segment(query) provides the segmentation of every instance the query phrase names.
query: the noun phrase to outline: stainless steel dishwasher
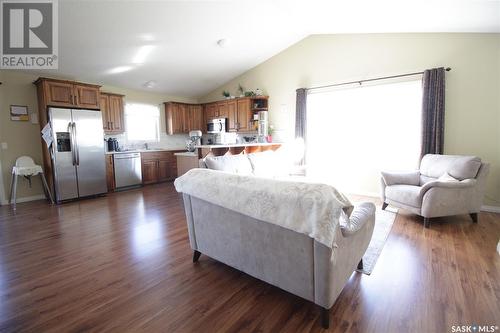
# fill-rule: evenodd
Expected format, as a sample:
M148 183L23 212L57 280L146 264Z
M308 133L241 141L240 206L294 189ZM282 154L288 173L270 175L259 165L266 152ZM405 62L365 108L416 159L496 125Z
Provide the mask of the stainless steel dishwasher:
M115 180L116 188L118 189L126 187L142 185L141 158L139 153L115 153L113 157L114 159L114 168Z

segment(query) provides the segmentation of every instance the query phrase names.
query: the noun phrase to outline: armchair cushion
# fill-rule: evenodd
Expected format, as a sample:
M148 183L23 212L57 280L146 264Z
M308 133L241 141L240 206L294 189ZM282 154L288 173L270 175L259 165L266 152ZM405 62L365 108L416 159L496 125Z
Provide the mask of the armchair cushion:
M446 155L428 154L422 158L420 166L420 172L423 176L437 178L446 173L459 180L462 180L476 177L481 165L481 159L477 157L472 156Z
M407 205L418 208L420 208L422 203L422 196L421 191L422 187L414 185L392 185L385 188L385 197L391 200Z
M403 172L382 172L382 177L384 181L387 186L396 185L413 185L417 186L420 182L420 173L417 169L417 171Z

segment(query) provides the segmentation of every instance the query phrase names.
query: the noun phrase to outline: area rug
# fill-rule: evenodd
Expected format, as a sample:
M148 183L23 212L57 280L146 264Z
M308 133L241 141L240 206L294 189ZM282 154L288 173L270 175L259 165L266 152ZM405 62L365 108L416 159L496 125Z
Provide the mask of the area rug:
M397 214L397 210L392 208L393 207L389 207L384 210L377 208L375 221L375 225L372 238L366 251L363 257L363 269L357 271L365 274L370 275L372 272L385 244L394 222Z

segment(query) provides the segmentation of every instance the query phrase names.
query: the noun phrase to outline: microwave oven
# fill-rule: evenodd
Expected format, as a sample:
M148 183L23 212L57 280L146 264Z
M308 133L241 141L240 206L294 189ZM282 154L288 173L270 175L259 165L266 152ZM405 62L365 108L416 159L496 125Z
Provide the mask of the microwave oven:
M208 121L207 126L207 133L213 133L211 134L217 133L221 133L226 132L226 119L224 118L216 118Z

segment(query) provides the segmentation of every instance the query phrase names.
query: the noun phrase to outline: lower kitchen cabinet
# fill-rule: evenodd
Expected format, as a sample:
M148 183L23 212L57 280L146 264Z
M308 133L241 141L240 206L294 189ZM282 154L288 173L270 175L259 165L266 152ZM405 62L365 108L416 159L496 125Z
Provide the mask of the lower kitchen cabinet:
M114 191L115 187L114 170L114 165L113 154L108 154L110 155L106 155L106 177L108 193Z
M165 181L169 181L174 180L177 176L177 163L174 154L179 151L160 151L158 152L147 152L141 153L142 173L142 178L143 184L151 184Z
M142 162L142 183L145 184L150 184L158 182L159 180L158 176L159 172L158 160L145 160L141 158L142 159L141 164Z

